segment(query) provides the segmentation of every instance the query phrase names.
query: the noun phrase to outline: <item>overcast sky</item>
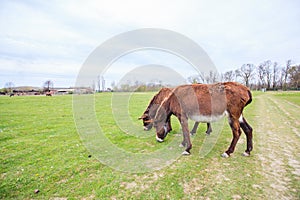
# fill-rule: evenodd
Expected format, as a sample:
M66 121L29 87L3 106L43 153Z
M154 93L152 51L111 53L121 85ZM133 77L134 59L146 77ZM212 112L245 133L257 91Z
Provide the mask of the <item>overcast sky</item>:
M0 88L4 87L5 83L12 82L17 86L31 85L36 86L42 86L45 81L49 79L53 81L55 87L68 87L74 85L78 73L85 60L94 49L113 36L132 30L144 28L156 28L172 30L188 37L199 44L207 53L219 71L223 72L237 68L246 63L252 63L256 65L266 60L277 61L282 67L289 58L294 63L300 63L300 1L294 0L279 1L275 0L265 1L261 0L253 1L216 1L212 0L202 1L197 0L191 1L157 1L153 0L145 1L138 0L134 1L46 1L24 0L16 1L0 1ZM142 65L157 64L169 65L169 63L158 63L154 56L160 57L155 53L146 51L139 54L131 55L126 59L120 60L114 65L115 70L104 76L108 83L117 77L115 73L119 71L123 74L126 67ZM138 58L141 54L144 59ZM171 63L179 58L175 58Z

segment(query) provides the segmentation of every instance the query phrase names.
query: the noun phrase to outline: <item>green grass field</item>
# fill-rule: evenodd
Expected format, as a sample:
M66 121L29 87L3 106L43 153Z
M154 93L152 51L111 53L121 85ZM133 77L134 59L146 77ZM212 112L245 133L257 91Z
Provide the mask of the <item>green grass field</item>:
M148 173L128 173L115 170L108 166L103 164L92 154L86 148L77 132L73 116L72 103L72 96L18 96L14 97L0 96L0 199L7 199L300 199L300 119L299 121L300 92L254 93L253 102L245 108L244 115L254 129L254 149L250 157L240 156L246 147L245 134L242 135L235 151L230 158L225 159L220 156L228 147L232 138L229 126L225 124L210 151L204 157L200 155L201 149L209 137L213 138L216 130L212 124L213 130L211 137L205 135L205 125L201 124L193 141L193 148L190 156L182 156L167 167ZM172 118L173 131L168 135L165 143L156 143L154 130L147 132L143 132L142 123L137 119L143 112L154 93L134 93L129 100L129 113L133 124L140 126L141 132L148 137L135 137L124 133L117 124L112 114L111 99L112 93L101 93L95 95L95 110L97 119L107 138L119 148L134 153L152 153L170 143L174 138L181 137L181 130L176 118ZM36 188L39 192L35 193Z

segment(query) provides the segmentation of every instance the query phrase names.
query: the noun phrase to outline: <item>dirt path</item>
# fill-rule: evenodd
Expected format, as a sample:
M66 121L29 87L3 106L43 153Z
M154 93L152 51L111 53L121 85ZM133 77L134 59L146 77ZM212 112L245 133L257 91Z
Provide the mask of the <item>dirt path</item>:
M299 109L292 104L278 98L270 94L267 94L256 97L256 118L255 135L257 143L256 146L260 153L258 156L262 166L262 174L265 178L263 185L264 185L264 191L270 199L300 199L300 190L299 192L300 184L300 145L299 122L297 118L297 113Z

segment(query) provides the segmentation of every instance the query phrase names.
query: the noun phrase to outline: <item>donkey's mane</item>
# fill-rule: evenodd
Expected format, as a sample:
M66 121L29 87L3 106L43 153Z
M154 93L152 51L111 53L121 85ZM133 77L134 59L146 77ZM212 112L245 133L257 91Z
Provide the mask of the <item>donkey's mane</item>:
M174 89L171 89L169 93L164 99L161 103L157 110L156 114L154 119L157 120L158 120L157 117L158 115L159 117L160 111L162 108L163 106L163 109L165 105L163 104L167 103L169 102L167 102L172 95L173 95L174 91Z
M162 88L151 100L149 104L144 113L149 112L150 108L154 103L155 105L155 100L156 102L158 98L161 93L167 90L170 90L171 92L169 93L173 93L172 92L172 89L168 88ZM162 101L161 103L163 103ZM169 95L168 96L169 98Z

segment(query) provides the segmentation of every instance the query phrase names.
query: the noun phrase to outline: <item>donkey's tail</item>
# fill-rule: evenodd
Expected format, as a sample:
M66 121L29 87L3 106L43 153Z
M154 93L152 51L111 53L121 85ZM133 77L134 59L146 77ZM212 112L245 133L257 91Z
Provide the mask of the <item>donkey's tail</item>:
M250 90L248 88L248 98L249 98L245 105L246 106L252 102L252 95Z

